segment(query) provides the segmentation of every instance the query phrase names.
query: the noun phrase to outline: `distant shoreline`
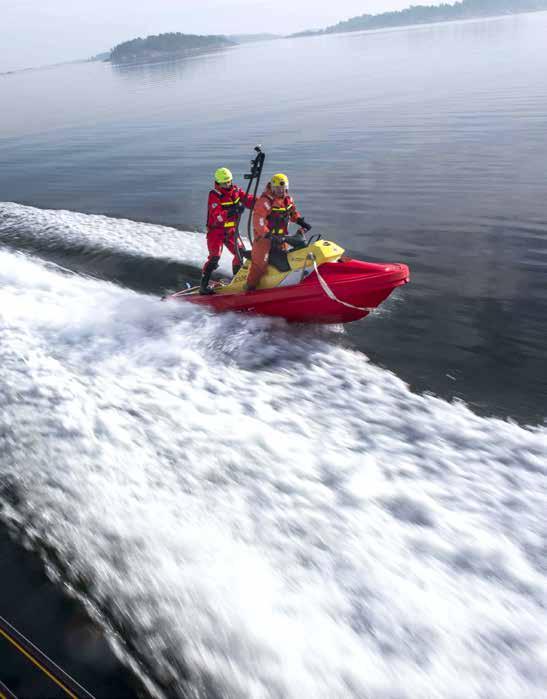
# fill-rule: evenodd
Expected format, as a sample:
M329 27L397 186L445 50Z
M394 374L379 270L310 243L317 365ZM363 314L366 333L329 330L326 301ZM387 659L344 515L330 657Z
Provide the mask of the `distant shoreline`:
M547 10L537 10L524 12L477 17L471 17L463 19L453 20L442 20L404 25L380 27L373 29L365 29L343 32L332 32L328 34L322 33L307 34L304 36L296 36L292 35L286 38L294 39L352 35L371 34L378 34L382 33L404 31L439 26L445 26L451 24L468 24L477 23L483 21L496 21L529 14L537 14L544 11L547 15Z
M484 20L547 11L547 0L497 0L497 8L484 7L485 0L461 0L452 5L445 4L428 6L422 5L415 5L399 11L387 12L375 15L364 15L353 17L322 29L308 30L291 34L289 38L305 38L311 36L323 36L333 34L342 34L360 32L367 32L390 29L399 29L418 26L475 20Z
M52 69L63 66L94 62L98 61L99 59L92 58L90 59L79 59L67 61L64 61L52 64L47 64L39 66L34 66L14 69L8 71L0 72L0 77L5 76L28 72Z
M144 57L144 62L157 62L170 59L177 60L187 57L200 55L214 49L231 48L253 41L269 41L273 40L302 38L348 34L377 33L389 31L399 31L437 25L445 25L451 23L457 24L491 20L499 20L517 16L547 12L547 0L545 9L531 9L514 12L505 12L486 16L484 15L455 19L443 19L369 28L340 31L311 30L285 36L273 35L248 35L254 38L238 43L233 42L234 36L227 37L232 40L224 45L203 47L197 50L188 50L178 53L161 53L154 57ZM0 77L9 76L26 72L44 70L64 66L95 62L110 63L115 64L110 57L110 52L104 52L93 57L66 61L50 64L20 68L0 72ZM129 65L142 62L141 58L119 63Z
M152 51L144 52L137 56L120 61L115 61L111 59L99 59L104 63L109 63L115 66L128 66L163 62L172 60L175 61L186 58L203 55L213 52L224 50L232 47L224 45L212 46L182 50L174 52L156 52Z
M202 53L211 50L222 49L238 45L224 36L218 35L198 35L178 33L164 33L157 35L151 35L144 38L139 37L135 39L129 40L115 46L111 49L109 59L112 64L119 64L144 62L182 58Z

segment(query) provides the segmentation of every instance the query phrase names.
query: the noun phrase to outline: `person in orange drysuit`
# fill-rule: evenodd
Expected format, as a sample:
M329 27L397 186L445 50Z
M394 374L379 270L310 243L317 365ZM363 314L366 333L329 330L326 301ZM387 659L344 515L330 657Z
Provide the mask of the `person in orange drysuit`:
M245 207L251 209L256 198L233 183L232 174L228 168L223 167L216 170L215 175L215 187L209 192L207 211L207 245L209 254L202 270L200 289L200 294L211 294L215 292L209 285L211 275L218 265L224 244L233 255L232 268L235 276L241 265L236 246L236 231L241 213ZM240 250L240 254L245 254L241 240L237 239L237 246Z
M272 244L279 245L282 250L287 249L287 244L282 242L287 235L289 222L295 223L308 232L311 228L298 211L292 198L289 194L289 181L286 175L280 173L273 176L262 195L256 200L253 216L254 239L252 249L251 265L246 284L246 290L255 290L266 269Z

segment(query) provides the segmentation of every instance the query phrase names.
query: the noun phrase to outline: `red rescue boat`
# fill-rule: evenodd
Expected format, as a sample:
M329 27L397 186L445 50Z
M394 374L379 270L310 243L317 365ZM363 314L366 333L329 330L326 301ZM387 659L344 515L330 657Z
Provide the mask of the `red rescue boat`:
M167 297L166 300L188 301L221 312L230 311L278 317L294 322L325 324L347 323L364 318L381 304L396 288L409 282L410 273L407 265L399 263L372 263L344 257L342 248L328 241L320 240L302 249L287 254L287 268L282 270L270 264L257 290L244 292L244 285L249 267L248 260L229 285L216 282L214 295L200 295L197 287L181 291Z

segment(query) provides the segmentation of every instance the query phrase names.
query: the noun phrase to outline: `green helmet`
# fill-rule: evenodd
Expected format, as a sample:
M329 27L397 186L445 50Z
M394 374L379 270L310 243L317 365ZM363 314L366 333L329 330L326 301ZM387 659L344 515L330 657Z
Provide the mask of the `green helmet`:
M225 185L232 181L233 179L231 171L225 167L221 167L216 170L214 176L215 182L221 185Z

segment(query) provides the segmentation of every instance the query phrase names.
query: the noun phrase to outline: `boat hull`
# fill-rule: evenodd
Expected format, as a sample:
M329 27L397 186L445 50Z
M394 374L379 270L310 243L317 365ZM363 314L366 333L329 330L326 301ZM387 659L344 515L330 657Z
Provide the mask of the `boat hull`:
M316 273L310 275L300 283L289 286L283 286L243 293L222 293L211 295L203 295L182 291L169 296L167 300L187 301L220 312L232 311L283 318L290 322L322 324L335 324L352 322L364 318L384 301L396 287L406 284L409 280L409 269L406 265L397 263L381 264L344 258L339 261L325 263L320 266L320 275L336 299L331 298L322 285Z

